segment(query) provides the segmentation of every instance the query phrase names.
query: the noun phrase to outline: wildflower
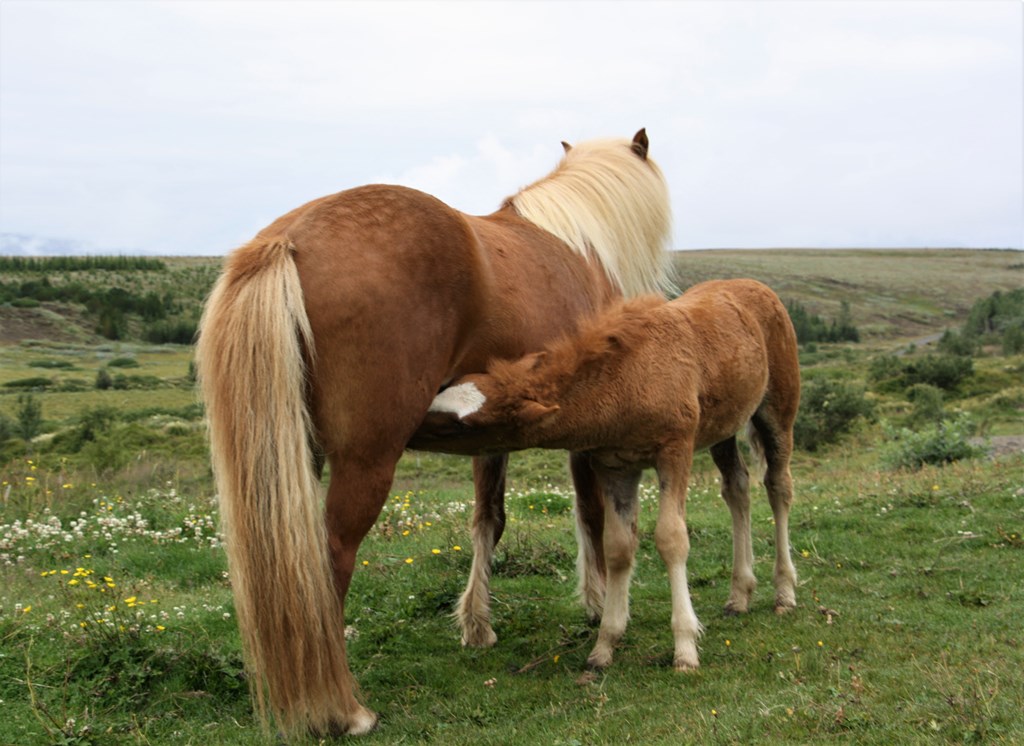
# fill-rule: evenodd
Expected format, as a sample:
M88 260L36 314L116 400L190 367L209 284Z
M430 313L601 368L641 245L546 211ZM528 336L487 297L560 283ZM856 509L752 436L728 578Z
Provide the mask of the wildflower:
M369 565L369 561L363 559L362 564L364 567Z
M809 558L810 554L809 550L805 549L801 551L801 556L805 558Z
M726 638L725 643L726 647L731 647L731 640L727 639Z
M165 630L165 626L161 625L156 625L155 630L159 632L161 632Z
M410 532L408 529L407 529L402 532L402 536L409 536Z
M413 558L409 557L410 558L406 558L405 563L410 565L414 562Z
M556 654L553 658L553 663L557 664L559 662L560 656Z
M817 646L819 647L823 647L823 643L824 644L822 640L818 640L817 642Z
M22 613L28 614L32 609L32 605L27 605L29 606L25 606L22 610Z
M452 547L453 551L461 551L461 546L457 545L455 545Z
M431 550L433 555L439 555L441 552L441 550L437 548L435 548Z

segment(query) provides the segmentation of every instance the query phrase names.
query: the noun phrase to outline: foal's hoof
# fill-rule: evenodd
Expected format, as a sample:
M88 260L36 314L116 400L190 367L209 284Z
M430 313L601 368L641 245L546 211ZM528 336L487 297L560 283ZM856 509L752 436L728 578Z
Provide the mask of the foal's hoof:
M681 673L687 674L696 672L699 668L699 662L685 662L675 661L673 665L675 671Z
M747 613L748 609L746 608L740 608L739 606L732 603L727 603L723 609L723 616L728 617L735 617Z
M789 603L781 603L777 601L775 606L774 611L776 615L783 615L788 613L793 610L796 606L795 602Z
M586 665L587 669L596 673L602 672L611 665L612 657L610 654L602 654L594 652L588 657Z

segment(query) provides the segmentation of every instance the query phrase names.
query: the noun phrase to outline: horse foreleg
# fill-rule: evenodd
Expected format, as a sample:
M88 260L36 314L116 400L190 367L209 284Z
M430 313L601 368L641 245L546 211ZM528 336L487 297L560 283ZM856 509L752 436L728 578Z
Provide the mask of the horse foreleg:
M576 516L578 594L589 618L593 621L600 620L604 607L606 574L603 541L604 519L604 508L598 481L589 456L585 454L570 453L570 468L575 488Z
M659 459L658 472L660 483L659 510L655 533L656 546L667 568L671 590L672 606L671 624L674 638L674 668L679 671L696 669L699 665L696 641L702 632L702 628L693 609L688 589L686 564L689 551L689 541L685 518L685 506L687 485L693 450L685 448L673 454L662 454Z
M749 474L737 446L736 437L712 446L710 452L722 478L721 494L731 513L733 542L733 564L730 595L725 607L726 614L746 613L749 609L750 601L757 584L753 569L753 558L749 482Z
M588 658L588 666L595 668L606 668L612 661L614 647L624 634L629 618L629 586L633 570L637 540L636 524L638 508L638 488L641 472L617 472L602 470L598 475L604 500L603 541L607 579L603 614L595 646Z
M490 622L490 593L489 586L494 550L503 533L506 521L504 506L505 480L508 458L507 454L490 457L478 457L473 459L475 498L472 533L473 553L472 565L467 585L457 605L455 613L462 631L461 645L471 647L493 647L497 639Z

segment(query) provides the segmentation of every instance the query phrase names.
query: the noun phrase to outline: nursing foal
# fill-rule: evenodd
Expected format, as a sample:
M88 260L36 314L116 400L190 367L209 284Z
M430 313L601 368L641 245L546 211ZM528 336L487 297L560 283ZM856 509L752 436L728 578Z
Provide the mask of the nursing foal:
M789 467L800 386L796 336L785 307L769 288L752 280L703 282L672 302L650 297L621 303L583 325L579 333L517 360L492 363L487 373L461 377L435 398L428 416L409 444L411 448L469 454L496 453L535 447L565 449L588 454L600 482L605 507L604 544L607 573L606 599L597 642L587 661L591 667L610 665L613 648L625 631L629 613L628 589L636 550L637 489L643 468L655 467L660 481L660 501L655 534L656 546L667 567L671 587L675 669L684 671L699 666L696 641L702 629L690 601L686 572L689 542L685 520L687 484L695 450L708 448L722 476L722 494L731 511L733 527L733 571L727 613L747 612L756 581L753 572L748 473L737 446L736 434L747 424L749 441L765 464L764 482L775 520L775 610L780 613L795 606L796 573L790 557L788 523L792 486Z

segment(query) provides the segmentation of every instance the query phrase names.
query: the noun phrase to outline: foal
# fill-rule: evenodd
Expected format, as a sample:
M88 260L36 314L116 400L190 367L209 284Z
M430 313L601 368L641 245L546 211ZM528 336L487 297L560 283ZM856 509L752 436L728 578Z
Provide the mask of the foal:
M599 480L605 509L604 540L608 588L597 642L587 662L597 669L611 664L613 647L624 633L629 615L628 589L636 550L637 489L643 468L655 467L660 482L660 502L655 534L656 546L669 571L676 670L699 667L696 641L702 629L690 601L686 573L689 542L685 520L687 484L695 450L708 448L722 476L722 494L731 511L733 527L733 569L727 613L747 612L756 581L753 573L748 472L737 447L736 434L747 424L751 443L766 465L764 482L775 519L775 609L779 614L795 606L796 573L790 557L787 519L793 492L789 467L800 386L796 337L786 309L770 288L751 280L703 282L672 302L650 297L624 302L584 324L577 335L560 339L541 352L492 364L487 373L464 376L437 396L425 421L409 444L412 448L469 454L496 453L534 447L567 449L588 454Z

